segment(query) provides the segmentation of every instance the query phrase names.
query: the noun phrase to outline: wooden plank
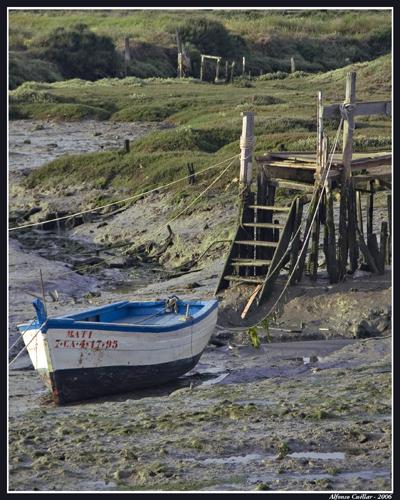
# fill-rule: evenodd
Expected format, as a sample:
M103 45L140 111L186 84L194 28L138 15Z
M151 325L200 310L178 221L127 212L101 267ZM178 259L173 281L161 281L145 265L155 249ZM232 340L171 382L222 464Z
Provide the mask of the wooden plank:
M266 210L278 212L290 212L291 208L290 207L286 207L269 205L249 205L249 208L257 209L262 210Z
M268 241L248 240L238 240L234 242L236 243L234 244L243 245L255 246L272 247L276 247L278 244L278 242L272 241L266 242Z
M285 166L284 167L280 166L263 165L267 175L271 178L297 182L304 182L310 184L314 184L314 178L315 168L311 169L307 169L289 168Z
M274 161L270 160L267 162L263 163L264 168L265 167L282 167L292 169L308 170L312 170L314 173L317 168L317 164L309 163L302 163L300 162L292 163L281 161Z
M355 116L378 115L384 115L391 116L391 101L372 101L370 102L360 102L355 104L354 114ZM340 118L341 115L340 110L340 104L334 104L327 106L323 106L323 118L325 119Z
M275 181L277 185L277 187L301 191L308 193L312 193L313 191L313 184L309 183L305 183L279 179L275 179Z
M270 265L271 261L272 260L260 259L248 259L234 258L232 261L234 266L235 265L240 265L261 266L265 266Z
M244 223L243 226L247 227L266 228L275 228L282 229L284 228L284 224L268 223L260 222L256 222L258 223Z
M244 319L246 316L249 310L257 295L261 289L262 288L262 284L258 284L257 286L251 295L245 307L242 312L241 317L241 319Z
M227 275L225 277L224 275L224 280L228 281L241 282L255 284L261 284L265 281L263 277L249 276L228 275Z

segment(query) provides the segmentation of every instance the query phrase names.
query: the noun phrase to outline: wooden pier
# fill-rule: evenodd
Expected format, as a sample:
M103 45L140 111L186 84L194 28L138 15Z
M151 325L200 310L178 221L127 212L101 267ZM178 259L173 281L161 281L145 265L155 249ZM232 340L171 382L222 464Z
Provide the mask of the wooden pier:
M356 72L347 74L345 102L341 104L322 105L322 92L318 92L317 135L317 152L269 152L255 159L255 173L253 177L254 113L243 113L243 126L241 139L240 192L240 213L235 234L216 289L216 294L235 284L244 284L254 287L242 317L247 313L253 301L258 304L268 297L276 280L284 268L288 271L287 280L292 284L299 282L305 270L312 280L316 280L319 266L319 252L321 246L325 255L325 266L331 283L340 281L360 268L381 274L391 262L391 207L392 153L386 152L363 154L353 153L353 135L355 131L355 117L362 115L391 115L391 102L356 102ZM336 118L343 127L343 144L341 153L335 152L331 154L324 128L324 119ZM379 234L373 233L374 195L379 190L388 190L388 220L382 222ZM276 204L276 191L279 187L290 190L291 200L285 204ZM365 225L361 208L362 198L366 198ZM335 207L339 217L334 218ZM309 209L305 214L304 205Z

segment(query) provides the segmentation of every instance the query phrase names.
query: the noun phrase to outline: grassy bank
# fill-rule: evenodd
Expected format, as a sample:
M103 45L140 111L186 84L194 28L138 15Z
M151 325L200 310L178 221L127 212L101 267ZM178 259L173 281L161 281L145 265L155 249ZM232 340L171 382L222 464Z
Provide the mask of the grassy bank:
M175 128L154 132L132 144L130 153L111 151L61 157L31 173L26 180L28 188L39 186L48 188L83 184L104 189L111 187L122 192L144 190L183 176L187 174L187 163L193 162L197 171L238 153L242 111L255 111L256 156L270 150L314 151L316 146L316 92L323 90L325 102L341 102L344 97L346 73L350 70L357 70L357 100L390 99L391 61L388 55L370 63L362 63L319 75L295 74L279 80L259 79L245 82L251 86L244 86L240 81L230 85L211 85L190 79L184 80L127 78L122 80L108 79L91 82L76 80L48 84L26 83L11 93L10 115L16 117L74 120L91 117L113 121L165 121ZM362 117L356 121L355 148L356 152L373 151L391 148L391 121L389 117ZM333 139L338 122L325 123L329 136ZM215 171L210 171L204 178L211 178Z

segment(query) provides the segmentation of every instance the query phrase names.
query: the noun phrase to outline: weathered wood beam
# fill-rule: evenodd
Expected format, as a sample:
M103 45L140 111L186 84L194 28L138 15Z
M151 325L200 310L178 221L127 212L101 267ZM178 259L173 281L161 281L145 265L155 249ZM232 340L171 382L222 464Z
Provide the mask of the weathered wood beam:
M374 102L363 102L355 103L354 116L379 115L384 115L391 116L391 101L378 101ZM341 118L340 104L332 104L334 105L324 106L323 109L323 118L326 119Z

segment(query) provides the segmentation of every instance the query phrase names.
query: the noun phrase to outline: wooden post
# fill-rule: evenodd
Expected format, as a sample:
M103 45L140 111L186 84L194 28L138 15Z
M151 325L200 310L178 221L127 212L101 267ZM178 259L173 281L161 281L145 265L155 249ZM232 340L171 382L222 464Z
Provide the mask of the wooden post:
M339 278L343 279L346 273L347 259L350 245L350 251L353 261L354 259L356 239L355 230L356 225L355 220L355 214L352 210L348 212L348 198L353 199L353 195L348 192L354 189L353 185L349 180L351 177L351 166L353 146L354 114L354 109L351 107L355 105L356 97L356 72L351 72L347 74L346 87L346 97L345 102L347 115L343 125L343 153L342 157L343 169L341 183L341 195L339 221L339 239L338 243L339 249Z
M391 240L392 232L392 195L388 194L387 198L388 214L388 239L387 250L388 248L387 255L387 262L389 266L391 263L391 255L392 251L391 246L392 238Z
M125 153L129 153L130 151L130 143L129 139L125 139L124 142L124 151Z
M218 82L219 78L220 64L220 58L218 58L217 61L216 67L216 71L215 82Z
M317 277L318 261L319 246L320 224L320 216L319 212L320 206L318 212L314 221L311 233L311 249L308 266L311 280L315 281Z
M371 271L375 273L379 273L378 268L375 262L374 258L365 242L363 235L360 232L358 228L356 230L357 241L361 252L362 252L363 256Z
M235 61L233 61L231 65L230 83L231 82L232 84L234 77L234 73Z
M229 64L227 59L225 62L225 83L228 83L229 79L229 75L228 66Z
M279 242L279 228L277 228L273 230L273 240L277 242L278 240ZM279 220L277 219L275 219L274 222L275 225L277 225L279 224Z
M322 92L319 90L317 98L317 162L317 166L315 178L317 180L319 180L321 176L321 171L323 160L323 140L324 136L323 123L323 103Z
M380 243L380 264L383 269L384 270L386 262L387 262L387 253L388 231L388 223L384 220L381 224Z
M369 194L367 200L367 239L373 232L373 222L374 200L374 191L375 193L374 184L374 180L370 180L372 181L369 181Z
M295 62L294 57L291 57L291 73L294 73L296 70Z
M300 234L300 230L298 230L301 225L303 209L303 205L300 200L300 197L297 197L296 202L296 213L293 226L293 235L298 231L297 235L293 239L290 257L289 275L293 272L298 256L299 251L301 246ZM289 283L294 285L294 275Z
M347 179L351 176L351 164L353 148L354 113L354 107L356 100L356 72L351 72L347 74L346 89L346 96L345 103L347 111L347 119L344 120L343 129L343 170L344 178Z
M179 78L182 78L183 76L183 56L181 52L179 52L178 55L178 74Z
M129 37L125 37L124 44L125 42L124 53L124 60L125 72L125 76L128 76L128 67L130 60L130 48Z
M326 219L324 229L324 250L328 275L329 275L330 283L338 283L338 271L336 255L336 246L335 229L333 205L333 198L330 184L328 182L325 187Z
M242 61L242 74L243 78L245 76L245 72L246 60L245 56L243 56Z
M375 262L379 274L383 274L384 272L384 263L382 266L382 262L380 257L380 253L377 241L377 238L375 233L372 234L367 236L367 246Z
M239 183L240 191L249 190L252 180L252 160L254 137L253 138L254 128L254 114L251 112L240 113L243 118L242 121L242 134L240 140L241 153L240 162L240 176Z
M204 55L201 55L201 59L200 74L200 78L201 82L203 80L204 72Z
M354 181L351 177L348 181L349 188L348 191L348 240L349 251L350 269L350 273L354 273L358 266L358 261L359 255L358 246L356 238L356 209L357 211L354 185Z
M362 207L361 200L361 193L358 189L355 193L356 199L357 220L357 226L362 234L364 234L363 227Z

